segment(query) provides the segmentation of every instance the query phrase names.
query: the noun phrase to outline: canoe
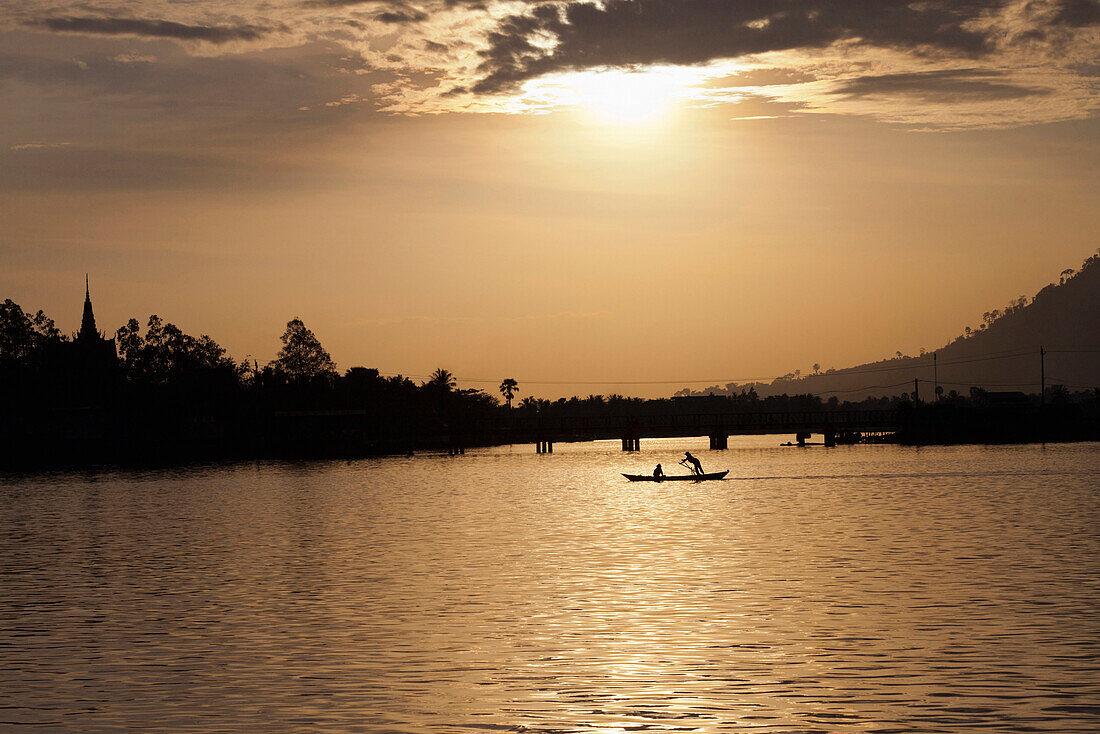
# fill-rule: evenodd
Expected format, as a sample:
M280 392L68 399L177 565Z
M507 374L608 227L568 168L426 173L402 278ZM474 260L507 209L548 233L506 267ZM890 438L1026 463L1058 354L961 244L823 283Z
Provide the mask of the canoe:
M692 474L686 475L668 475L661 477L655 477L652 475L642 475L622 474L630 481L656 481L660 482L667 481L690 481L721 480L727 475L729 470L712 473L706 473L699 475Z

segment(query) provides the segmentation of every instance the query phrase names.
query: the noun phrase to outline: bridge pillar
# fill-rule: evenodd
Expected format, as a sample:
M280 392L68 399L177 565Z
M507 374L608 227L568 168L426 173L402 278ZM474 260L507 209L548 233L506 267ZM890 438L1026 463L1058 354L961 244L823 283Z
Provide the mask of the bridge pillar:
M537 440L536 443L536 452L540 454L547 453L553 453L553 445L552 441L548 440Z
M827 447L836 447L836 437L833 431L826 431L824 434L824 445Z
M640 439L636 437L622 437L622 450L625 451L631 452L640 450Z
M728 449L728 434L720 431L710 435L710 450L724 450Z

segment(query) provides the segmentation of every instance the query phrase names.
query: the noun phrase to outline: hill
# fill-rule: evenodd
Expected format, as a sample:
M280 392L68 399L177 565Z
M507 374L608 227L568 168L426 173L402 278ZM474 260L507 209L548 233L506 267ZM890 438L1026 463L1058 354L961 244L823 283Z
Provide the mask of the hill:
M696 391L684 390L676 395L736 394L752 389L760 396L808 393L853 401L872 396L891 396L912 392L916 378L922 400L932 398L936 381L946 395L953 390L965 395L973 388L995 391L1039 392L1041 363L1040 349L1045 350L1045 386L1061 385L1073 391L1100 387L1100 251L1085 261L1079 271L1064 270L1059 283L1046 286L1030 300L1023 296L1002 309L986 313L979 329L970 329L946 346L917 357L902 356L838 370L801 376L787 375L769 383L733 384Z

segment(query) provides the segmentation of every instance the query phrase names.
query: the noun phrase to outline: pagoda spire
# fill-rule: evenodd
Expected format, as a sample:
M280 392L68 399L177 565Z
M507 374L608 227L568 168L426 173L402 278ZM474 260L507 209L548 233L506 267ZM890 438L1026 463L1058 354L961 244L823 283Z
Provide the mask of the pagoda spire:
M88 274L86 274L86 294L80 331L78 332L77 339L83 341L94 340L98 340L102 338L97 330L90 296L90 289L89 285Z

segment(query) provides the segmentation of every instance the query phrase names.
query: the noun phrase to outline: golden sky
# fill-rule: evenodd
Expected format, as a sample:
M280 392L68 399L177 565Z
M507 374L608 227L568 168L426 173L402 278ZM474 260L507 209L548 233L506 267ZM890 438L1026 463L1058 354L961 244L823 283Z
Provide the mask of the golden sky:
M359 364L416 376L444 366L462 378L519 379L522 394L622 393L664 396L696 379L710 384L846 365L942 345L990 309L1035 291L1095 251L1098 219L1100 4L1092 0L607 0L603 2L294 0L289 2L29 2L0 4L0 294L53 315L67 331L78 326L84 273L89 271L101 329L155 313L193 333L208 333L239 358L271 359L287 319L298 315L316 332L342 369ZM646 384L534 385L587 380Z

